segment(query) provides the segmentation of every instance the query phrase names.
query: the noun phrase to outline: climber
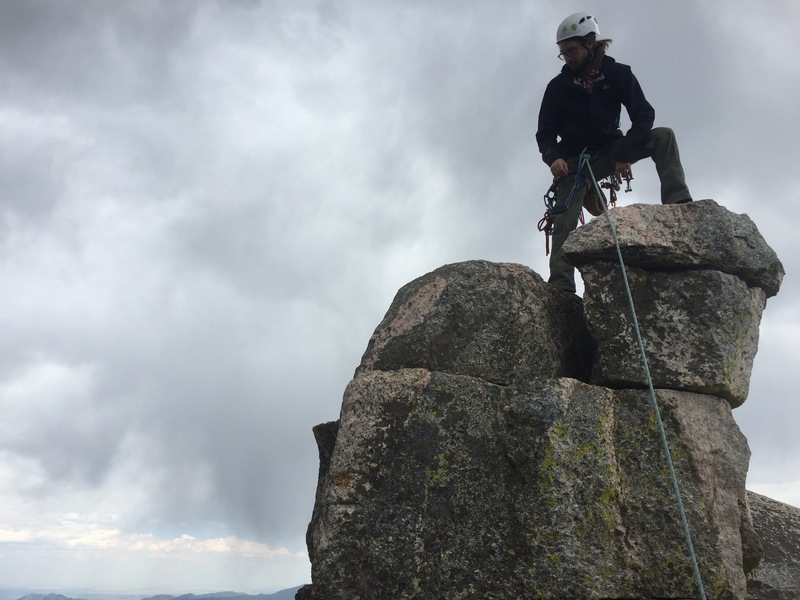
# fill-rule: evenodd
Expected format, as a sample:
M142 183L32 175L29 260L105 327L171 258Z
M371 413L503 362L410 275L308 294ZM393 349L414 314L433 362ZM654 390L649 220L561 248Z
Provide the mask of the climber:
M661 183L661 200L663 204L680 204L693 200L686 185L674 132L666 127L653 128L655 111L646 99L640 86L630 67L617 62L605 53L612 40L599 38L600 33L597 19L590 13L580 12L569 16L558 27L556 41L560 51L558 57L566 63L559 74L549 82L542 101L536 136L539 149L556 182L555 203L563 210L553 214L552 246L549 284L569 292L575 293L574 268L563 260L562 246L568 234L576 228L587 189L587 181L581 181L568 206L564 207L573 187L580 153L585 149L590 156L591 169L598 180L614 175L617 182L632 179L631 165L644 157L652 157ZM625 106L632 125L625 135L620 129L621 105Z

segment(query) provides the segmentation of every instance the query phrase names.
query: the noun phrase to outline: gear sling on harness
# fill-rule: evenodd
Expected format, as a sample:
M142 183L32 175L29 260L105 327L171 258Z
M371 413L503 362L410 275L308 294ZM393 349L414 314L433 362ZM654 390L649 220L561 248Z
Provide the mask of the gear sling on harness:
M616 207L616 193L620 188L619 184L615 181L613 175L608 177L597 187L592 175L591 179L583 173L584 163L588 164L589 156L585 148L579 156L578 168L575 174L573 186L567 198L561 205L557 204L556 194L563 177L555 177L552 184L544 196L544 202L546 209L544 216L538 223L538 230L545 232L546 256L550 254L550 239L553 229L553 216L567 211L572 204L583 177L587 185L587 191L582 201L583 206L593 217L603 214L605 205ZM600 188L609 189L609 198L607 202ZM582 226L585 222L582 209L578 218ZM629 178L627 184L626 192L631 191Z
M545 215L537 227L549 238L552 228L552 215L562 213L570 207L581 181L582 171L586 166L588 183L597 196L601 212L596 215L604 214L613 238L619 262L622 278L627 295L636 337L643 365L649 391L651 403L660 434L667 465L681 520L683 531L694 573L695 582L698 588L701 600L707 600L681 495L678 479L675 470L659 406L656 397L632 296L618 237L608 209L616 199L616 188L610 185L611 202L607 203L600 188L603 184L599 184L594 176L586 149L580 155L573 188L562 206L557 205L555 198L560 178L555 179L552 185L544 197L546 209ZM549 241L546 248L549 254ZM581 223L583 223L583 216L581 211ZM626 192L631 190L629 184Z

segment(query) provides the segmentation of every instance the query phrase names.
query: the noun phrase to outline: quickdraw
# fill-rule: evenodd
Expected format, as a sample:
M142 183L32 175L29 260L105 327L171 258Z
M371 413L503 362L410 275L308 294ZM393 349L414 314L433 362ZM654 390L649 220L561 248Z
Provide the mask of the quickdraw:
M565 211L571 203L572 194L568 197L568 201L561 207L557 206L555 201L556 191L561 181L562 177L555 177L551 186L544 196L544 200L546 208L544 216L540 220L537 225L538 230L545 233L546 257L550 252L550 238L552 234L553 226L553 215L558 214ZM581 225L585 223L583 211L581 211L579 218Z
M544 195L545 213L537 225L538 230L545 233L546 257L550 252L550 239L553 228L553 215L559 214L566 211L570 207L581 180L583 167L590 159L585 149L580 155L572 189L563 204L559 206L556 201L557 189L564 177L554 177L553 182L550 187ZM579 221L581 225L585 224L584 208L593 216L598 216L604 213L606 207L615 208L617 200L617 192L620 188L620 183L613 174L602 180L598 187L594 184L593 176L591 181L586 180L587 190L582 201L582 207L579 217ZM630 182L633 178L627 177L625 193L632 191ZM608 201L601 189L608 189ZM597 197L596 189L602 197Z

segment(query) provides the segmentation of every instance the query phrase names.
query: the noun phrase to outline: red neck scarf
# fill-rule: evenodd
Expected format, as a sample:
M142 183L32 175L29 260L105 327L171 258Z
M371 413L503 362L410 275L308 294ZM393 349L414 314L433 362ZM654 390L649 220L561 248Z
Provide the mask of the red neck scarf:
M593 58L583 74L578 76L578 80L587 93L591 94L593 89L601 74L602 54Z

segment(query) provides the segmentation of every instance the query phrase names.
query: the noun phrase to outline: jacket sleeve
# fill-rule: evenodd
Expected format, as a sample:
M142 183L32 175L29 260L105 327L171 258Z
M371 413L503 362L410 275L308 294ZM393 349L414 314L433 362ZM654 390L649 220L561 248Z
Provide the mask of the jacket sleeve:
M635 149L643 145L649 132L653 127L655 116L655 110L646 99L643 91L637 79L628 66L621 74L620 86L621 90L621 102L625 106L632 125L624 137L624 143L619 145L620 149L615 159L620 162L632 162L636 155Z
M557 97L556 88L552 80L548 85L544 94L539 114L538 125L536 136L538 147L544 162L549 166L559 158L563 158L560 153L558 143L558 137L563 125L563 117Z

